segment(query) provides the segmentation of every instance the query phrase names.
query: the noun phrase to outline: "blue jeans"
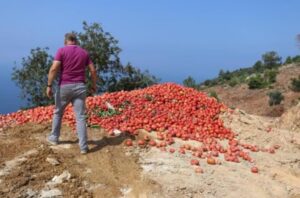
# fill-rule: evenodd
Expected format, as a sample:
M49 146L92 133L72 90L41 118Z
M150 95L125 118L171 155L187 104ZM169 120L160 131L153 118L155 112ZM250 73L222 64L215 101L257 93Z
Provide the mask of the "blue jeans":
M76 129L79 140L79 145L81 150L88 150L87 137L86 121L85 110L86 88L85 83L75 83L71 84L61 85L56 92L55 97L55 106L52 125L52 130L48 138L51 141L58 142L60 134L62 118L66 107L71 101L76 118Z

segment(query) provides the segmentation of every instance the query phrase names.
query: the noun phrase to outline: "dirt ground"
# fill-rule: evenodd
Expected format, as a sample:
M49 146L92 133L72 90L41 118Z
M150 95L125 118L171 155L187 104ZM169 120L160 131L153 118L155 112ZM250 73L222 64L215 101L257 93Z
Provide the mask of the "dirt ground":
M251 163L244 161L238 163L226 162L221 155L218 159L219 165L208 165L204 159L200 159L200 165L204 170L203 174L195 173L194 167L189 164L192 157L189 153L184 155L177 153L163 152L156 148L124 147L124 139L135 138L125 134L115 137L108 137L102 129L89 129L89 144L91 152L86 155L80 155L76 135L65 126L62 130L60 145L54 146L48 145L45 139L50 130L50 125L37 125L29 124L5 130L0 133L0 197L122 197L126 198L139 197L196 197L233 197L246 198L250 197L283 198L300 198L300 128L287 129L283 126L287 123L288 118L283 119L264 117L247 114L243 111L236 109L233 114L224 114L223 119L227 126L238 134L238 139L244 143L252 143L262 147L269 147L275 144L281 145L275 154L260 152L250 153L259 169L259 173L255 174L250 171ZM185 142L176 139L175 145L170 146L176 149ZM197 146L198 142L188 141L188 142ZM155 138L155 133L151 132L150 136ZM267 132L266 128L272 128L271 132ZM140 136L147 132L141 131Z

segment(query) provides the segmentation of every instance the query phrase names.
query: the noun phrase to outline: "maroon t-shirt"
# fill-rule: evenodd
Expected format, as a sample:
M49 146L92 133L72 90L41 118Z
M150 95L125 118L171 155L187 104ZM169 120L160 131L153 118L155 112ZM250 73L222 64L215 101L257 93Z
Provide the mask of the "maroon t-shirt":
M55 56L54 60L62 62L61 63L61 70L60 74L59 85L76 83L81 82L85 83L85 70L87 66L88 65L92 63L92 62L87 52L87 51L76 45L68 45L59 49L58 50Z

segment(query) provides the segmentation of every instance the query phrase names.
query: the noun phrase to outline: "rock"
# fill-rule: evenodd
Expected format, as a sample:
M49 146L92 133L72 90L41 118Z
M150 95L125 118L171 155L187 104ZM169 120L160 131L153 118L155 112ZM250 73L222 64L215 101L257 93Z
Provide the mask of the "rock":
M62 196L62 192L60 190L56 188L49 190L42 190L40 197L43 198L47 198L60 197Z
M92 172L93 171L89 168L86 168L85 174L86 173L87 174L91 174Z
M37 196L37 192L36 192L29 188L28 190L27 188L26 197L31 198L36 197Z
M58 150L69 149L73 146L70 144L60 144L56 145L50 146L51 149Z
M60 163L57 159L49 157L48 158L47 156L46 161L55 166L59 165Z
M113 132L115 136L118 136L122 134L122 132L120 130L116 129L114 129Z
M50 182L46 183L51 186L54 185L64 183L62 182L70 180L71 176L71 175L68 171L64 171L61 175L57 176L54 176L52 180Z

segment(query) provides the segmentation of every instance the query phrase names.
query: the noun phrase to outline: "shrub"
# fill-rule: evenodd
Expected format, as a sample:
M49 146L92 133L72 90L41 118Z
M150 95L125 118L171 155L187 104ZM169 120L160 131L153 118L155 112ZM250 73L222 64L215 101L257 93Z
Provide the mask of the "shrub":
M278 73L278 71L273 69L271 70L266 70L264 74L265 80L269 83L275 83L276 81L276 77Z
M268 93L269 99L269 106L278 105L282 102L283 99L284 101L284 97L280 91L276 90L277 91L273 91Z
M217 91L212 90L209 92L209 96L214 98L218 101L220 101L220 100L216 92Z
M263 78L259 75L258 75L254 77L251 77L248 83L249 90L250 89L260 89L265 87L266 85L266 83Z
M290 87L293 91L298 92L300 92L300 74L297 80L297 78L292 78L291 81L291 87Z
M293 57L292 60L294 63L300 63L300 55Z
M231 79L228 84L229 84L229 86L233 87L237 85L239 82L238 78L236 77L235 77Z

